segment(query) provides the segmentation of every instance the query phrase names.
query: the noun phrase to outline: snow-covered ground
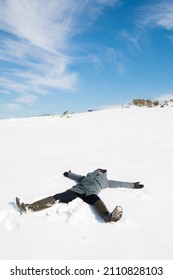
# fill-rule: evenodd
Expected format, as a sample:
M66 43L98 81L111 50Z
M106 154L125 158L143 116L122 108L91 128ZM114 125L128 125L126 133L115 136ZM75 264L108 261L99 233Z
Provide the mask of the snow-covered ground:
M0 125L0 259L57 259L61 260L92 259L99 260L110 259L173 259L173 244L172 240L173 232L173 144L173 108L119 108L87 113L73 114L68 118L59 116L1 120ZM141 181L146 187L140 190L116 189L106 189L99 194L111 211L117 204L123 206L124 211L122 220L113 224L106 224L97 216L92 207L77 199L68 204L58 204L51 208L38 213L20 214L15 204L15 196L21 196L25 202L32 202L36 200L65 190L73 186L74 182L64 177L63 172L70 169L77 174L85 174L99 167L108 169L108 179L127 181Z

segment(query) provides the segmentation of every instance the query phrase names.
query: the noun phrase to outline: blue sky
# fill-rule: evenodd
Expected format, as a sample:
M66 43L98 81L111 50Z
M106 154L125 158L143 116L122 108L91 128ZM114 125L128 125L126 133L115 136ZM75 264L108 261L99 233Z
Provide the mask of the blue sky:
M71 112L78 112L107 107L128 102L134 98L165 99L173 96L173 0L84 0L83 1L71 0L0 0L0 118L31 116L47 113L60 114L67 110Z

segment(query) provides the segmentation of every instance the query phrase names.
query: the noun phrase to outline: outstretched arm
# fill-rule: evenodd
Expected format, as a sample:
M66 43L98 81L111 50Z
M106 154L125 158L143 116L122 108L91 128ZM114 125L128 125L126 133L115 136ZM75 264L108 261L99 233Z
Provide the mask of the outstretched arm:
M134 183L129 182L125 182L110 180L108 180L109 184L109 187L112 188L132 188L133 190L134 186Z
M64 172L63 176L64 174L64 176L77 182L80 182L82 178L83 180L84 176L76 174L71 172L71 170L67 171L69 172Z
M139 183L141 182L134 182L136 183L132 182L125 182L110 180L108 180L109 184L109 187L112 188L123 188L138 189L142 188L145 186L142 184Z

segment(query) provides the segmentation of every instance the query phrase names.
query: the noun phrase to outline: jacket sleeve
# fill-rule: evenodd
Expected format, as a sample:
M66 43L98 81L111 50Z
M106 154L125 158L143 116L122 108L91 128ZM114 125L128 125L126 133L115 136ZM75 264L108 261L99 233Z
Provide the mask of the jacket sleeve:
M85 176L74 174L76 173L70 172L69 172L67 177L70 179L71 179L77 182L80 182Z
M110 180L108 180L109 186L111 188L129 188L132 189L130 188L134 189L134 183L132 182L125 182Z

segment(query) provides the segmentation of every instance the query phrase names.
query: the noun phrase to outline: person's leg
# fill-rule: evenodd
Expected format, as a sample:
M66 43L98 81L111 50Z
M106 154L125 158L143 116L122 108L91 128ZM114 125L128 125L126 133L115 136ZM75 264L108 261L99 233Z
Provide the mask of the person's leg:
M92 194L88 196L83 196L82 199L88 204L93 205L97 202L96 201L100 200L99 196L96 195L96 194Z
M57 194L53 196L55 200L61 203L68 203L77 198L78 197L80 197L80 195L70 190L67 190L67 191L60 193Z
M103 201L96 195L94 194L88 196L83 199L85 202L91 205L92 205L99 215L103 218L105 222L117 222L122 216L122 207L118 206L110 213Z
M22 202L20 200L17 196L16 199L16 203L19 209L23 212L27 212L28 210L31 211L35 212L43 210L50 207L54 205L56 201L53 196L48 196L50 197L47 197L33 203L29 204Z
M94 208L101 217L102 217L106 222L110 214L108 210L103 202L96 194L91 194L93 195L86 196L84 199L85 202L93 206Z
M60 193L53 196L51 196L47 197L35 202L30 204L21 202L19 198L16 198L16 203L18 207L19 207L22 212L27 212L28 210L31 211L35 212L43 210L52 206L56 203L56 201L64 203L67 203L78 197L78 194L69 190L65 191L67 192Z

